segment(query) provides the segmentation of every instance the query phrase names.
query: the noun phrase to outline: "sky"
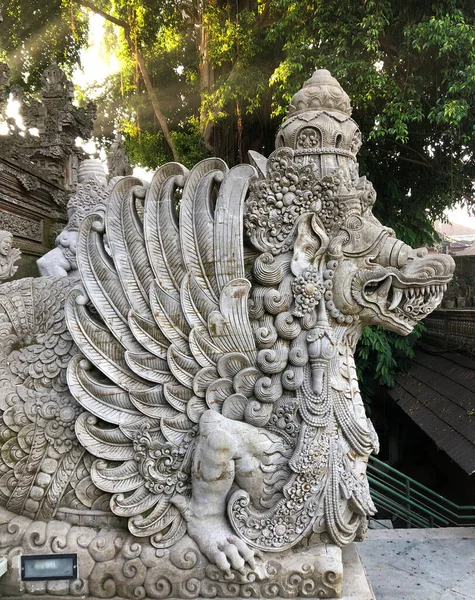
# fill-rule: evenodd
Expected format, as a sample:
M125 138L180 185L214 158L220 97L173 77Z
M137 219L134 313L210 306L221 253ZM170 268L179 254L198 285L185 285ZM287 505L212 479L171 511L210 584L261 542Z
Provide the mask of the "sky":
M119 62L115 56L108 56L104 49L103 41L104 33L104 19L99 15L95 14L91 14L89 20L89 47L81 50L81 58L82 68L76 68L73 77L74 83L80 87L84 87L95 82L101 82L105 80L108 75L115 73L119 70Z
M466 208L459 207L454 209L446 211L450 222L453 224L465 225L466 226L475 229L475 217L469 215Z

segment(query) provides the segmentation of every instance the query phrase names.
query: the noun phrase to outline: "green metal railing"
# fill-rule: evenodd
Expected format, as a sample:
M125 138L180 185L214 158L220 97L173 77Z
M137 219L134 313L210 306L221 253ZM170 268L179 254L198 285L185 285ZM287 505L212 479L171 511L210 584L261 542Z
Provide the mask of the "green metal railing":
M377 508L386 510L392 515L405 521L407 527L425 528L455 526L475 526L475 506L461 506L456 504L409 477L378 459L370 455L367 471L372 498Z

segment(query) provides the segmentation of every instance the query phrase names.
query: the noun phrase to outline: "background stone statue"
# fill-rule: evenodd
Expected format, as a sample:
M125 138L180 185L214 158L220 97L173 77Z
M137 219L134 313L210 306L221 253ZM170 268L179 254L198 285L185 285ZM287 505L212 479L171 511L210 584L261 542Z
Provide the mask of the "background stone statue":
M93 211L97 206L106 202L110 190L104 169L99 160L86 159L79 166L77 191L71 196L67 206L68 222L66 226L57 237L55 242L56 247L37 260L37 266L42 276L67 276L73 278L79 277L76 259L76 249L80 226L85 216Z
M111 179L115 177L119 177L132 175L133 169L130 164L126 151L122 136L121 134L117 134L113 142L107 155L107 162L109 177Z
M12 248L13 240L13 235L8 231L4 230L0 230L0 282L8 279L14 275L18 268L18 267L13 264L20 259L21 251L17 248Z

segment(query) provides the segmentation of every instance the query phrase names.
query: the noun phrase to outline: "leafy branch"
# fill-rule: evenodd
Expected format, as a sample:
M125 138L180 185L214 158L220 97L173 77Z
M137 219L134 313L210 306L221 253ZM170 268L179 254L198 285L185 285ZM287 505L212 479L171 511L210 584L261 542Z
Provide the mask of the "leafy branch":
M167 119L162 111L159 100L154 88L142 54L132 38L130 25L125 21L110 14L104 11L88 0L70 0L73 2L91 11L117 26L123 29L124 37L131 53L135 56L148 94L156 117L166 141L173 155L174 160L179 160L179 155L177 151L168 127Z
M410 361L415 355L415 345L426 329L423 323L418 323L411 334L404 337L386 330L381 326L365 328L359 341L355 355L358 375L363 399L367 408L371 402L373 382L388 388L394 387L396 374L408 367Z

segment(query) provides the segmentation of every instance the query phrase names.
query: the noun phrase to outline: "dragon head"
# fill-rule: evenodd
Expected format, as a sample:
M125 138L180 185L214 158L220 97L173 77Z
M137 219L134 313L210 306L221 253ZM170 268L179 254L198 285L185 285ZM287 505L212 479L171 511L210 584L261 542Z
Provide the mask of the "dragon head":
M381 325L402 335L410 333L417 322L434 310L440 303L448 283L452 277L455 265L453 259L449 255L431 254L424 248L413 249L397 238L392 230L383 226L371 215L363 216L353 215L346 218L333 240L332 252L338 260L333 280L333 300L338 310L347 315L358 315L363 324Z
M415 324L438 306L455 268L453 259L447 255L429 254L426 249L414 249L395 237L394 231L382 225L371 212L377 196L371 182L359 176L357 154L361 144L361 133L351 114L349 98L336 80L326 70L318 70L295 95L290 106L287 120L282 125L277 135L275 152L271 154L266 164L250 153L262 176L252 184L245 214L246 231L254 248L275 256L293 252L291 272L297 278L294 288L296 307L293 314L300 316L318 301L317 296L321 293L329 317L341 324L359 320L362 324L380 325L403 335L410 333Z

